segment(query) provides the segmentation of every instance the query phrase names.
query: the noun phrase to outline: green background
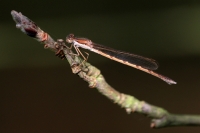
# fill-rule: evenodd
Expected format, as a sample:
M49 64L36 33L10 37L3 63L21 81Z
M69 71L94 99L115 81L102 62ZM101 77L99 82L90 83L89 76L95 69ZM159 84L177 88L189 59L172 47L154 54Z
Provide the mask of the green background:
M159 63L160 67L157 72L161 73L175 80L179 84L170 86L155 77L87 51L90 55L89 62L101 69L102 73L110 84L120 92L136 96L137 98L162 107L173 113L186 114L199 114L200 110L200 87L199 77L200 73L199 69L200 65L200 3L196 0L128 0L120 1L108 0L104 1L100 0L76 0L72 1L66 0L46 1L48 0L38 1L40 0L27 1L19 0L14 2L0 0L0 19L0 123L0 133L46 133L79 132L146 132L154 132L156 131L149 128L149 119L144 116L137 114L127 115L124 110L119 107L108 100L94 89L89 89L87 84L79 78L71 73L71 69L67 62L55 57L53 52L43 49L43 45L31 38L25 35L19 30L15 28L15 24L10 15L10 10L15 10L21 12L39 25L42 29L50 34L54 39L65 38L68 34L73 33L77 36L89 38L94 42L118 49L156 59ZM164 133L172 132L193 133L200 133L200 128L182 127L160 129L156 132Z

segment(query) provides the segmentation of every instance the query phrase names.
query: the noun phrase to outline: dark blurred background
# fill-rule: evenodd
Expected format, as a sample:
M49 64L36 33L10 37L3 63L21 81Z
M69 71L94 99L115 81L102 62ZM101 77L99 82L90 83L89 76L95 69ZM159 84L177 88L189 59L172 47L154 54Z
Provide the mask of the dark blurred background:
M52 133L75 132L99 133L144 132L175 133L179 132L186 133L200 133L200 128L196 127L177 127L154 130L149 128L150 119L140 114L126 114L125 110L114 104L94 89L90 89L87 84L78 77L72 74L70 67L67 62L55 57L53 52L43 49L43 45L31 38L25 35L19 30L15 28L15 24L10 15L10 10L15 10L21 12L34 21L44 30L50 34L55 39L61 38L64 39L69 33L73 33L77 36L86 37L98 43L118 49L153 58L159 62L160 68L156 71L177 81L177 85L169 85L159 79L140 71L105 58L90 52L89 62L99 68L108 82L120 92L132 95L151 104L162 107L173 113L182 114L200 114L200 84L199 80L200 76L200 36L200 2L196 0L130 0L117 1L107 0L97 0L93 1L89 0L58 0L54 1L42 0L23 1L25 0L11 1L6 1L0 0L0 93L0 133Z

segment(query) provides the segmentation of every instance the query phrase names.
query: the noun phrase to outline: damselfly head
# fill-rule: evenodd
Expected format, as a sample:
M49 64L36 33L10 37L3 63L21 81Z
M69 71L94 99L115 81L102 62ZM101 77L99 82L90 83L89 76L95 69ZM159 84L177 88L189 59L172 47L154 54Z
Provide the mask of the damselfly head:
M66 38L66 42L69 43L73 43L74 39L74 34L69 34Z

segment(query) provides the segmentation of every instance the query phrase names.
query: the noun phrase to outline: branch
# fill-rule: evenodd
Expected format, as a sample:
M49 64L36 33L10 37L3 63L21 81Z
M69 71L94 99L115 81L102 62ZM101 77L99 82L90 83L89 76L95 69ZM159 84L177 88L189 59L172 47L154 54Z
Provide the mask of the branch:
M94 88L95 88L101 93L108 98L119 105L127 111L127 113L135 112L143 114L148 116L152 118L151 123L151 128L159 128L175 126L200 126L200 115L178 115L169 113L169 112L162 108L151 105L143 101L140 101L134 97L126 94L121 93L117 91L108 84L105 80L103 76L100 72L100 70L93 66L89 63L84 60L82 60L78 55L74 54L70 47L66 46L65 42L61 39L59 39L56 41L53 40L50 35L46 33L42 30L31 20L25 16L13 10L11 13L13 19L16 23L16 27L18 28L24 33L42 43L46 49L50 49L55 52L56 56L60 57L62 59L67 59L71 67L73 73L76 74L85 81L89 83L89 87Z

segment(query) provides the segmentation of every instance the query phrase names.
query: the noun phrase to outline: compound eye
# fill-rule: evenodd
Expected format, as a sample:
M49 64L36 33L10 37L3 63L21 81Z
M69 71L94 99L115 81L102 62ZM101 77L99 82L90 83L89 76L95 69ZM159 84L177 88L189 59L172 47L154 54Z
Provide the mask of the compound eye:
M70 38L74 38L74 34L69 34L68 37Z

